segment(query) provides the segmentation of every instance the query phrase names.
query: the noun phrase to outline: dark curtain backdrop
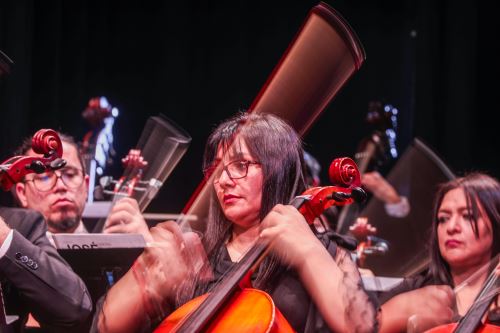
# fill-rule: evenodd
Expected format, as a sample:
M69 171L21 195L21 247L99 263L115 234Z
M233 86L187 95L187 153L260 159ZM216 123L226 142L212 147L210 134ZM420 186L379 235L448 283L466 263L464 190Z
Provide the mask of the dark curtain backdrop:
M214 126L240 109L248 107L316 1L158 1L144 2L98 1L5 1L0 1L0 48L15 61L10 75L0 80L1 134L0 159L6 159L23 138L41 128L54 128L73 135L79 140L88 129L80 115L90 97L106 96L121 112L115 125L115 147L118 153L113 171L117 177L120 171L119 160L137 141L147 118L161 112L174 120L193 136L192 146L150 207L150 211L174 213L180 211L202 177L200 168L204 142ZM424 0L342 1L326 1L344 16L358 34L366 49L367 59L362 68L337 96L304 139L308 151L318 158L323 167L323 181L327 182L326 170L333 157L353 156L359 142L372 131L364 122L369 100L379 100L392 104L399 109L398 147L402 151L414 136L420 137L439 153L452 169L458 172L483 170L500 177L500 159L497 152L497 125L493 120L496 109L498 64L496 60L499 26L488 3Z

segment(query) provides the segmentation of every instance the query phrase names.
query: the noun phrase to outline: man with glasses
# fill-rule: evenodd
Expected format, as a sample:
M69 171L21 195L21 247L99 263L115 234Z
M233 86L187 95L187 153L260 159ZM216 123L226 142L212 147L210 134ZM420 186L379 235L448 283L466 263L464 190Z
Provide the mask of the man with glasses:
M79 156L76 146L69 137L63 135L61 139L63 144L63 158L67 163L65 167L56 171L52 171L42 174L30 174L25 177L24 181L16 184L15 189L17 198L21 206L39 211L46 219L49 231L53 233L81 233L86 231L81 219L87 197L88 177L83 171L83 164ZM29 138L17 153L20 155L37 156L31 148L31 138Z
M28 195L33 208L39 211L0 207L0 274L8 315L16 314L20 317L14 324L13 331L21 331L30 312L41 327L50 332L66 332L73 331L88 319L92 310L91 298L83 282L62 259L46 237L47 228L43 215L53 221L48 228L52 231L65 229L69 232L76 229L78 223L70 222L71 218L77 222L81 206L79 194L85 197L86 189L83 172L77 167L70 150L68 168L55 172L77 192L73 195L66 195L59 189L59 199L66 198L66 205L61 205L63 209L53 209L52 213L43 207L43 203L57 201L49 196L49 177L44 178L37 175L36 181L32 181L34 174L27 175L30 184L22 184L23 188L27 186L36 186L45 191L36 197L23 193L23 206L28 208L26 197Z
M87 320L91 313L92 303L88 292L82 280L74 273L51 245L46 236L47 227L41 214L34 211L15 208L0 207L0 332L24 332L23 327L30 312L38 320L44 332L74 332L76 327ZM0 49L0 79L2 74L9 71L9 67L12 62Z
M59 170L42 174L28 174L24 181L15 185L15 195L19 204L23 207L36 210L43 214L46 219L49 232L54 233L88 233L82 221L82 216L88 193L89 177L84 170L84 164L75 142L70 136L59 134L63 147L63 158L67 163L65 167ZM116 233L141 233L147 241L151 240L148 227L140 212L136 200L129 198L124 198L117 202L112 209L104 226L103 232ZM17 155L37 156L31 148L31 138L27 138L17 151Z

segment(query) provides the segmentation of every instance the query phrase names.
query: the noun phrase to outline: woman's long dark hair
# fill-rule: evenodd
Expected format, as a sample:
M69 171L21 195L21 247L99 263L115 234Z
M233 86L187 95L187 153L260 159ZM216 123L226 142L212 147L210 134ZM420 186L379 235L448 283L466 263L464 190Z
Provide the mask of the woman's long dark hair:
M476 237L479 237L477 221L481 213L480 207L491 222L493 239L491 251L491 256L493 257L500 252L500 183L494 178L482 173L471 173L463 177L455 179L445 183L440 186L436 195L434 206L432 231L431 234L431 246L430 250L431 256L430 273L437 282L447 284L453 286L453 282L449 266L441 255L439 248L437 232L438 220L438 212L444 197L450 191L459 188L463 189L466 199L468 209L472 214L471 224Z
M262 200L260 215L261 221L276 204L288 204L293 197L301 193L305 188L303 172L303 156L302 143L296 132L287 124L277 116L261 113L240 113L219 125L210 136L206 145L203 164L204 170L213 166L219 148L226 152L230 150L238 151L239 143L244 142L253 158L261 164L263 175ZM231 222L226 219L218 201L214 190L212 189L209 213L206 232L203 238L208 255L214 263L218 261L222 253L220 249L231 236ZM254 283L256 287L265 290L270 289L266 282L275 277L279 264L277 258L273 256L268 256L259 267Z

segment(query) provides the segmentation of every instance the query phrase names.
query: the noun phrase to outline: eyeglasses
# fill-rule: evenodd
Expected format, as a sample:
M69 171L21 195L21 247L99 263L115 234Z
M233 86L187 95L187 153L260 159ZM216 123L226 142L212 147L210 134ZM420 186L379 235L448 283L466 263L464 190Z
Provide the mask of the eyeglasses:
M260 164L259 162L244 160L238 160L227 164L221 167L216 165L204 170L204 174L207 180L213 175L213 182L218 183L223 171L225 171L229 178L233 180L238 179L244 178L247 176L248 172L249 165L254 164Z
M83 171L79 169L71 167L67 167L60 170L47 172L42 174L37 174L31 179L24 181L32 181L34 186L38 191L42 192L46 192L52 190L57 182L59 177L68 188L75 189L82 185L84 178Z

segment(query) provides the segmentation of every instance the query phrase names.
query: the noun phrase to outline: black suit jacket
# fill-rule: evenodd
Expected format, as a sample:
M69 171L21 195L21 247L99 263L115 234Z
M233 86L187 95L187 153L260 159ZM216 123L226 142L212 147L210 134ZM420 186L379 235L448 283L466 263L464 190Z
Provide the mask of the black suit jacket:
M16 322L15 330L21 332L30 312L43 328L51 332L70 332L71 328L85 321L92 311L92 303L88 292L82 280L74 273L66 262L62 259L46 237L46 224L42 216L37 212L23 209L5 208L0 208L0 215L9 226L14 230L11 244L7 252L0 260L0 275L7 315L18 315L20 319Z

